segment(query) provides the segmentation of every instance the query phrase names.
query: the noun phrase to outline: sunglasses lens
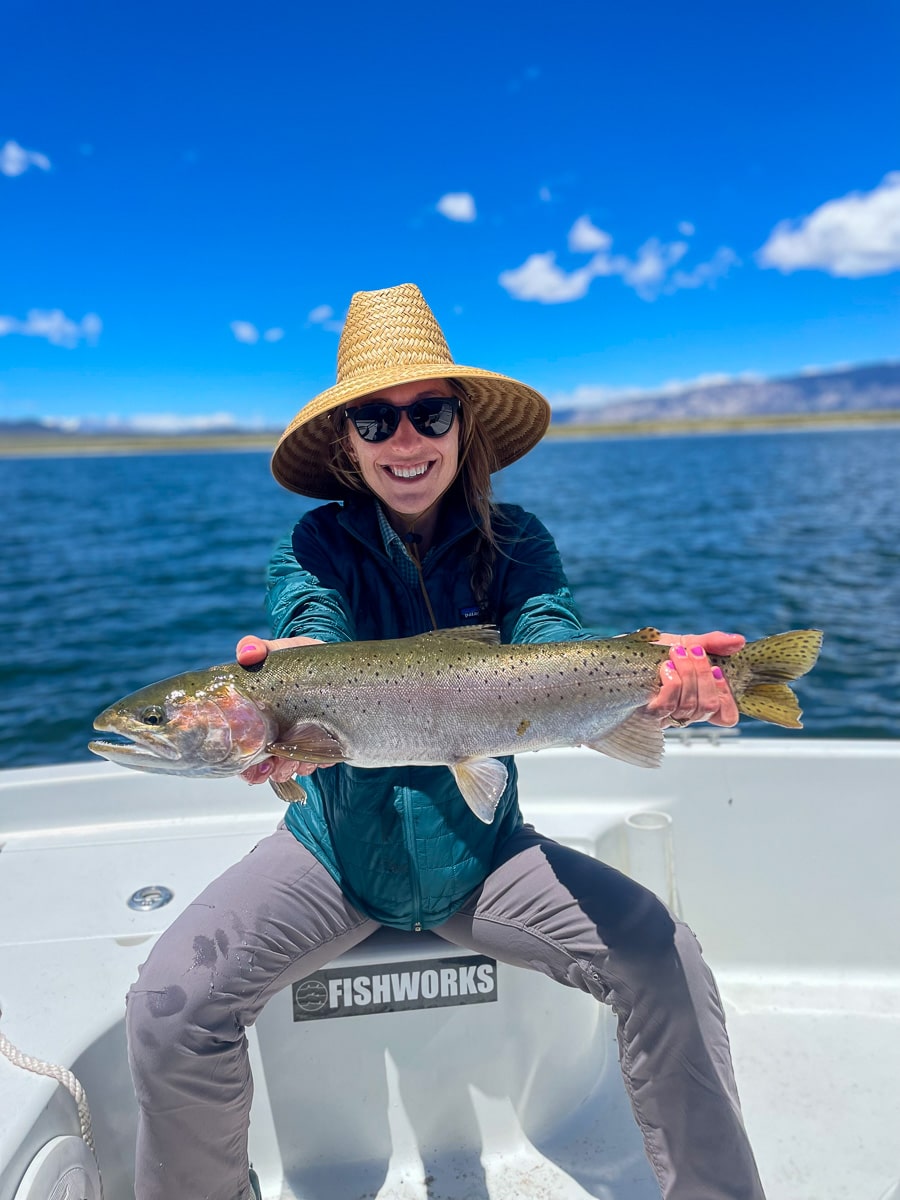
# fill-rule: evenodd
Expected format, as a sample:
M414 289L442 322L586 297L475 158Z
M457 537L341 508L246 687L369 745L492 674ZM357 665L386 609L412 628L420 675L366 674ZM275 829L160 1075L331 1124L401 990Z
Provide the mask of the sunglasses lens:
M376 443L386 440L391 437L398 427L402 411L386 404L371 403L347 411L362 439L368 442Z
M445 435L452 426L458 403L455 397L436 397L419 400L408 406L395 406L375 402L347 409L346 414L353 423L360 437L367 442L376 443L389 439L397 431L403 411L407 412L410 421L417 432L424 436L435 438Z
M415 429L424 436L433 437L439 437L444 435L448 432L452 425L456 408L455 400L451 398L436 398L421 400L412 405L409 410L409 417Z

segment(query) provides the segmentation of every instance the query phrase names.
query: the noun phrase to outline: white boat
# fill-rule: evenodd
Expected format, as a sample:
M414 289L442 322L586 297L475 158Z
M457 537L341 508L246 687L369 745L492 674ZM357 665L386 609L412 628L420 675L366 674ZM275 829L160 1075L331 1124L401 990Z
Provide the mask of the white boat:
M661 771L640 770L586 751L547 751L519 758L526 818L557 839L620 866L654 887L696 929L722 990L745 1117L770 1200L900 1200L900 742L695 737L671 740ZM255 1086L249 1147L264 1197L307 1200L586 1200L659 1200L618 1072L613 1015L586 995L522 970L478 960L432 935L381 931L303 989L279 993L250 1034ZM0 1200L100 1200L131 1197L136 1107L127 1068L123 1027L124 995L155 936L211 878L272 829L282 807L268 788L141 775L101 762L0 772L0 1036ZM65 1067L84 1086L100 1176L73 1095L33 1060Z

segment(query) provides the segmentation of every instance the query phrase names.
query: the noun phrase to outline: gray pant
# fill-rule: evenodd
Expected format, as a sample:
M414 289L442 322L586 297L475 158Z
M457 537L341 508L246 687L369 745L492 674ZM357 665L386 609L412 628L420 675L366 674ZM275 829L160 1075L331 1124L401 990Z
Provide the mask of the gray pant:
M525 828L508 841L491 875L454 916L435 930L442 938L503 961L542 972L611 1005L617 1017L621 1069L649 1159L666 1200L761 1200L764 1195L741 1119L720 998L695 938L653 895L614 869ZM249 1200L247 1135L252 1087L244 1032L274 993L312 973L369 936L379 925L351 906L319 862L283 826L211 884L159 939L128 997L127 1022L131 1067L140 1110L135 1183L136 1200L169 1200L173 1197Z

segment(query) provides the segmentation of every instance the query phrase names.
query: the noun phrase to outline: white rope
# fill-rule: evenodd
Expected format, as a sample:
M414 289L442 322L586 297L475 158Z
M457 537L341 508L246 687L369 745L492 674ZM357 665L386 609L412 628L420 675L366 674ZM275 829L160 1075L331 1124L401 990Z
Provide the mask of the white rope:
M83 1086L73 1073L64 1067L46 1062L25 1054L16 1048L0 1031L0 1051L13 1065L36 1074L53 1078L67 1089L73 1097L77 1106L82 1137L96 1160L96 1153L93 1140L90 1110Z

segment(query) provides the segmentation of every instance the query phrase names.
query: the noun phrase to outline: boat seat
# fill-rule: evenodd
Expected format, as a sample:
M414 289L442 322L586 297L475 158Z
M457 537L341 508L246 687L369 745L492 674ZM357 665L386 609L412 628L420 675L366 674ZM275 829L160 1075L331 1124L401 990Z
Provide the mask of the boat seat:
M576 1129L590 1097L609 1088L611 1104L621 1102L621 1080L613 1055L615 1032L613 1015L584 992L562 987L542 975L504 964L449 943L433 933L409 933L383 928L346 955L270 1001L256 1024L251 1051L255 1085L249 1146L265 1195L296 1195L308 1200L327 1200L336 1195L391 1195L399 1179L455 1178L485 1181L485 1173L510 1154L523 1156L530 1170L552 1170L536 1147L589 1145ZM567 1196L564 1179L551 1183Z

